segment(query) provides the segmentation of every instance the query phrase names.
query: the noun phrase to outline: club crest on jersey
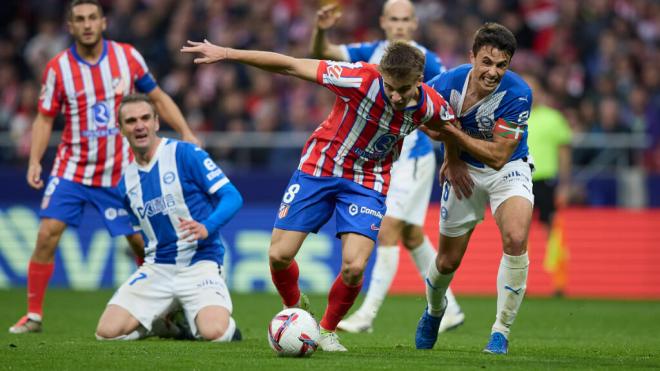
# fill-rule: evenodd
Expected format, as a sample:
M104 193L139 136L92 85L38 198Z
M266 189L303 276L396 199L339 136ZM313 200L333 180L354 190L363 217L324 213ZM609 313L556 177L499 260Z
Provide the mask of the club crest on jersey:
M287 216L290 206L289 204L281 203L278 214L278 218L281 219L282 219Z
M115 95L120 95L124 93L124 89L126 85L125 80L123 77L124 76L121 76L113 78L111 83L114 90Z
M170 184L174 182L176 178L174 172L170 171L163 175L163 182L166 184Z
M488 116L478 116L476 122L477 120L478 127L480 132L484 133L488 133L492 132L494 125L494 119Z

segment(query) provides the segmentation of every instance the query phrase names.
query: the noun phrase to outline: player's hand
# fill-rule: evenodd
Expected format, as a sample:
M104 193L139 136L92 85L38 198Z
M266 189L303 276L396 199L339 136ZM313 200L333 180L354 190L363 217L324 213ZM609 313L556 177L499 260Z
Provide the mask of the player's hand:
M194 220L185 220L179 217L179 226L183 231L180 237L183 240L187 242L193 242L199 240L205 240L208 236L208 232L206 228L203 224L198 222Z
M183 53L199 53L202 57L197 57L192 61L196 64L208 64L227 59L229 48L218 46L213 44L206 39L202 42L198 42L189 40L187 41L188 45L183 46L180 51Z
M30 163L26 177L28 185L33 188L38 190L44 187L44 183L41 177L42 170L42 166L38 163Z
M445 160L441 167L439 176L441 185L443 184L445 180L449 182L454 189L454 192L460 201L463 197L468 198L472 195L472 191L474 187L474 182L471 177L468 170L466 162L460 160L456 161L451 161Z
M191 132L187 133L184 133L182 136L182 140L196 145L197 146L201 148L203 147L203 145L202 141L198 138Z
M341 16L341 12L338 3L333 3L321 7L317 12L316 17L316 27L322 30L326 30L332 27L336 24L338 20Z

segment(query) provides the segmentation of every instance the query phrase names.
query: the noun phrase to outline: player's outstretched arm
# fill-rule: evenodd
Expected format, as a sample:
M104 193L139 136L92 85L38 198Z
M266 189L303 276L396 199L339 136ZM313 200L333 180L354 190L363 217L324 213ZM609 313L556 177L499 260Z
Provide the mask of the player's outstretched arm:
M41 189L44 185L43 179L41 177L42 170L41 161L50 140L54 118L40 113L38 113L33 123L31 138L31 144L28 169L26 177L29 186L35 189Z
M311 40L310 51L312 58L327 59L338 61L344 60L344 56L339 45L331 43L327 38L326 31L335 25L341 16L338 4L335 3L323 6L317 11L316 18L316 22Z
M207 39L202 42L188 41L188 45L182 47L181 52L196 54L194 61L195 64L209 64L224 60L229 61L234 61L253 66L265 70L281 74L294 76L309 81L316 81L317 72L319 61L311 59L300 59L277 53L264 51L247 50L233 49L212 44Z

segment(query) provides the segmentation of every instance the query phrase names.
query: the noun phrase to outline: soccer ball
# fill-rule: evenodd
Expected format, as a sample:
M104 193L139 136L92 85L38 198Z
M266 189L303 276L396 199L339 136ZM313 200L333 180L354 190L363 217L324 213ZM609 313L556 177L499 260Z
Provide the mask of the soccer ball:
M317 348L320 335L320 329L315 319L307 311L297 308L287 308L276 314L270 323L268 331L268 339L270 347L280 356L301 357L310 356Z

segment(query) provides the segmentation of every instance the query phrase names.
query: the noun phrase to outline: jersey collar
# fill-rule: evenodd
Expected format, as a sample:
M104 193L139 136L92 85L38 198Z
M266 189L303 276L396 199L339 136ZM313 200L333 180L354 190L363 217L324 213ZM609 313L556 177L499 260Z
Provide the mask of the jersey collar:
M135 160L135 164L140 171L146 172L150 172L153 168L155 164L156 164L165 145L168 141L168 139L163 137L162 136L159 144L153 156L150 160L148 164L143 166L138 164Z
M108 45L107 44L107 40L103 39L102 38L103 47L101 55L97 62L95 64L91 64L83 59L78 53L76 49L76 45L75 42L71 45L70 49L73 56L78 62L86 65L90 67L92 67L96 66L101 63L107 54Z
M468 114L472 111L478 107L485 101L497 92L498 92L504 78L504 75L496 87L493 91L481 99L472 106L466 111L462 112L463 103L466 95L471 75L473 71L473 67L470 67L465 79L460 98L457 108L459 109L455 112L457 117L462 117Z
M424 103L425 99L425 93L423 89L423 85L420 85L418 89L419 93L418 103L414 106L404 108L403 112L404 111L415 111L421 108ZM382 97L386 103L392 107L392 106L387 96L384 91L384 85L382 76L379 76L378 78L380 86L380 92Z

